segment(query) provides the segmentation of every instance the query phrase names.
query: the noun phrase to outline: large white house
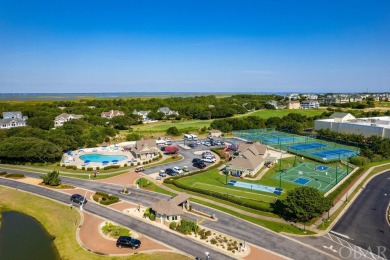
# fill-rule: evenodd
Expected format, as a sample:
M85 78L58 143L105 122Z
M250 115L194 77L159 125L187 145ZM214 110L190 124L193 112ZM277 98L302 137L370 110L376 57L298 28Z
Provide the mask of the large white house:
M320 105L318 101L316 100L305 100L307 101L302 101L300 104L301 109L318 109Z
M111 110L107 112L102 112L101 115L102 118L106 118L110 119L117 116L122 116L126 115L121 111L117 110Z
M1 119L0 120L0 129L7 129L15 127L22 127L26 126L26 122L28 118L27 116L23 116L21 112L20 111L16 111L14 112L3 112L2 114L3 118Z
M353 134L360 134L366 137L373 136L378 136L384 138L390 138L390 116L375 117L365 118L356 118L352 115L348 113L333 113L329 119L323 119L315 120L315 124L314 129L316 130L325 129L329 129L334 132L340 133Z
M63 125L66 122L71 121L69 120L79 119L83 117L83 115L80 115L72 114L63 113L56 117L55 118L54 123L54 127L59 127Z
M140 111L134 110L132 114L137 115L139 115L141 118L143 122L147 122L151 120L147 117L150 112L151 112L150 110L146 111Z
M167 107L160 107L157 111L157 112L161 112L162 113L167 117L172 116L170 115L175 115L175 116L179 115L178 111L171 110Z

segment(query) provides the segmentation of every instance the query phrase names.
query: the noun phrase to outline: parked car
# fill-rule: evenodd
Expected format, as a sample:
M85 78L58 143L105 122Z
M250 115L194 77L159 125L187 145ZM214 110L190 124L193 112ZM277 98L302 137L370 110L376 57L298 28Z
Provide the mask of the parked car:
M72 196L71 194L70 201L81 205L83 204L86 204L87 202L87 201L82 195L78 194L73 194Z
M161 180L161 176L157 176L156 179L157 180Z
M161 146L160 149L161 151L165 151L166 146Z
M194 148L195 146L195 144L193 143L191 143L187 145L191 148Z
M141 243L141 241L137 239L127 236L120 236L117 241L116 244L116 245L118 248L127 247L134 249L136 249L140 247Z
M193 158L192 163L199 163L203 162L203 160L199 158Z
M202 158L211 157L215 158L215 156L209 152L205 152L202 154Z
M169 168L168 167L165 171L165 173L172 176L176 175L176 173L173 169Z
M205 142L204 145L208 147L212 145L211 144L210 142Z
M199 141L196 141L196 144L199 145L201 144L201 141L197 140Z
M174 167L173 169L176 173L181 174L183 174L184 173L182 169L178 167Z
M222 145L221 141L217 140L216 142L215 140L215 144L219 146Z
M160 170L159 172L159 176L164 177L166 177L166 174L164 170Z
M193 163L193 166L198 168L202 169L206 167L206 165L202 160L201 162L197 162Z
M135 172L140 172L144 171L144 170L143 166L138 166L135 168Z
M189 172L189 170L187 166L183 166L182 169L184 172Z
M217 160L216 159L212 157L207 157L203 159L204 162L213 163Z

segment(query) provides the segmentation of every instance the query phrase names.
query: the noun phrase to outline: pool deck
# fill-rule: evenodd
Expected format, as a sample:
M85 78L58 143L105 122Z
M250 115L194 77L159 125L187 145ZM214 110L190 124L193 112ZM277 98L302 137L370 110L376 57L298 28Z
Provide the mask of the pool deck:
M129 165L134 157L132 153L128 151L124 151L121 147L116 147L119 149L115 150L110 147L102 148L104 147L98 147L94 148L88 148L81 150L72 151L72 155L68 155L67 153L64 153L60 164L71 165L75 165L79 168L84 167L93 167L94 169L97 167L103 168L103 167L111 165L119 165L123 167L125 163ZM84 160L81 160L79 157L83 155L87 155L89 154L97 154L115 156L122 155L127 157L127 159L116 163L109 162L109 163L103 166L103 164L99 162L91 162L87 164L84 163Z

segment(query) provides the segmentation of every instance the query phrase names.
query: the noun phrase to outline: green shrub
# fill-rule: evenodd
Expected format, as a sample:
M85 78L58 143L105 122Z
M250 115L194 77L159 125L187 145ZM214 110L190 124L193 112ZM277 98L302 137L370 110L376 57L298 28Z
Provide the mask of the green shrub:
M141 187L146 187L150 185L151 184L150 181L144 178L140 178L137 182L137 183L139 186L139 187L143 188Z
M199 226L194 221L185 219L181 219L180 225L177 226L177 229L180 233L185 234L191 234L193 231L196 235L197 234L199 230Z
M350 163L355 165L360 166L367 164L370 162L370 159L366 157L362 156L355 156L350 158Z
M63 164L60 166L64 167L67 165Z
M82 170L85 170L85 168L86 167L82 166Z
M151 210L150 208L147 208L144 213L144 217L150 218L149 217Z
M141 165L141 163L139 162L137 162L137 166Z
M87 170L88 171L92 171L94 169L92 167L88 167Z
M135 165L134 164L132 161L130 165L131 167Z
M155 221L155 216L152 212L150 215L149 213L149 218L151 221Z
M128 166L126 162L124 165L124 167L127 167Z
M60 163L58 163L55 165L59 167L60 165Z
M100 167L96 167L96 170L100 170Z
M207 236L210 236L211 235L211 231L209 230L205 232L206 237Z
M130 230L127 229L113 224L111 223L106 222L104 226L101 229L103 233L110 236L110 237L117 238L120 236L130 236L131 234Z
M170 229L175 230L176 230L177 226L177 222L171 222L169 226Z
M45 175L41 175L41 177L43 181L46 185L55 186L57 186L61 184L61 179L59 177L59 171L55 171L55 170Z
M213 238L213 239L210 240L210 243L214 245L217 244L217 240Z
M1 176L7 175L7 172L3 171L4 172L0 172L0 176Z

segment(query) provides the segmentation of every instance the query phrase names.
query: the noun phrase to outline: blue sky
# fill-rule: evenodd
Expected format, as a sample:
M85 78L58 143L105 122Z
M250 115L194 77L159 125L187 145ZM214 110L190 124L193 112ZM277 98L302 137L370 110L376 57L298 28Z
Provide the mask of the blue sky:
M3 93L44 92L126 92L143 91L158 92L162 91L263 92L288 91L299 92L341 92L390 91L390 0L364 1L331 1L247 1L243 0L151 1L27 1L1 0L0 5L0 87Z

